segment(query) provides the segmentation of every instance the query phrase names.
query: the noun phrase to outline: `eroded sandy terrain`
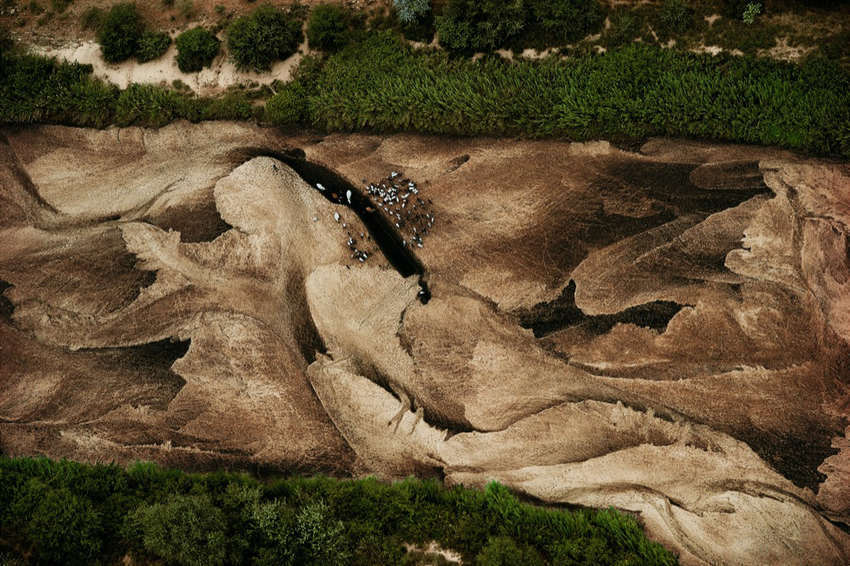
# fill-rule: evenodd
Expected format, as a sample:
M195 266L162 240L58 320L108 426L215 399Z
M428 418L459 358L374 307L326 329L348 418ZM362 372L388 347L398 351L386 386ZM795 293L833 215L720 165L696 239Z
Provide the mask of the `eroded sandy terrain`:
M377 474L384 477L433 474L475 486L494 478L541 500L639 511L651 535L679 553L683 564L850 564L850 349L850 167L769 150L654 139L634 154L607 145L409 136L334 135L321 139L282 137L269 130L218 123L101 131L47 127L4 131L0 146L0 446L5 453L126 462L140 458L196 469L219 467ZM402 277L378 251L362 264L352 258L344 230L368 231L356 214L322 195L272 154L297 148L360 187L395 170L415 180L432 204L437 223L416 255L425 273ZM424 282L432 295L426 304L419 299Z

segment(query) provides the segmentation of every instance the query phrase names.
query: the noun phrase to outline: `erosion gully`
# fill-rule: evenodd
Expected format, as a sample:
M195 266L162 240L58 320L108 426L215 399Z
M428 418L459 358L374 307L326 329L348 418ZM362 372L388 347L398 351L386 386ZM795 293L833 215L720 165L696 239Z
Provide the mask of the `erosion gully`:
M263 148L252 148L247 151L251 157L261 156L272 157L284 163L291 168L309 185L315 189L317 184L321 184L326 190L317 192L331 202L348 207L358 216L379 248L390 264L403 277L419 275L419 300L425 305L431 296L427 281L429 277L424 265L412 250L412 246L404 246L402 237L392 224L371 202L363 193L361 188L354 185L339 173L321 164L308 160L304 151L298 148L281 151L276 151ZM349 189L352 195L350 205L344 196Z

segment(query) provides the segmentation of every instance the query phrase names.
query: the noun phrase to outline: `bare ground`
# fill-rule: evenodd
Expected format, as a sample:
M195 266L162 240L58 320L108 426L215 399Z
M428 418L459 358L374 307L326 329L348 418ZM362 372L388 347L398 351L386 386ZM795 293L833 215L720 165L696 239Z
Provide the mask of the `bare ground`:
M624 508L640 513L651 535L679 553L683 564L844 564L850 561L850 462L848 389L850 170L846 164L801 158L779 150L657 139L632 152L594 143L358 135L288 136L246 125L177 123L157 131L122 129L95 131L48 127L4 131L0 151L0 442L3 453L63 456L87 461L150 459L181 467L295 470L402 477L413 472L478 486L493 478L542 501ZM359 187L396 170L416 181L437 220L416 254L425 272L403 278L374 246L367 262L353 260L345 236L368 231L354 211L315 190L277 158L252 156L298 149ZM418 292L425 279L432 297L424 305Z

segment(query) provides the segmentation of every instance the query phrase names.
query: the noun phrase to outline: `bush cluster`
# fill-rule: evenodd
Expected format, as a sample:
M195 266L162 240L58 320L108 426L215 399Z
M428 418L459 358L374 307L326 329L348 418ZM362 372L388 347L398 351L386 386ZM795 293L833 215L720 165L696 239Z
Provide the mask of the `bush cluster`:
M0 555L25 554L33 564L70 564L118 563L129 551L139 563L167 563L181 566L239 564L290 566L394 565L408 562L403 543L425 546L431 541L460 552L464 563L486 566L526 564L616 564L673 565L676 559L656 543L647 540L634 518L614 511L546 509L519 502L506 488L493 482L483 491L455 487L447 488L433 480L407 480L391 484L372 480L336 480L323 477L279 479L262 483L247 476L227 473L188 474L142 462L125 470L114 465L85 465L64 461L0 458ZM3 549L5 541L15 542Z
M310 48L326 51L334 51L339 49L349 42L351 35L350 29L351 15L347 9L337 4L320 4L311 11L307 25L307 36Z
M212 32L202 27L195 27L180 34L176 39L176 46L178 51L177 60L178 66L181 71L186 73L199 71L203 68L209 66L220 51L220 42Z
M258 111L245 93L233 92L214 98L197 97L191 93L154 85L133 84L123 91L91 76L92 66L57 61L49 58L31 55L7 55L0 67L0 123L12 124L35 123L54 123L87 127L105 127L112 124L158 127L180 118L196 122L203 120L248 120L258 116Z
M52 59L33 55L7 55L0 67L0 123L37 123L42 122L70 124L89 127L104 127L112 123L114 116L114 109L118 94L118 88L91 77L92 66L73 63L59 63Z
M533 25L537 24L543 33L547 43L551 45L561 45L574 42L582 39L589 34L599 32L605 19L605 13L600 3L596 0L528 0Z
M171 42L170 36L166 32L145 31L140 38L135 54L137 60L142 63L156 59L162 56L167 50Z
M84 14L83 25L98 25L97 40L101 47L102 56L107 62L114 63L121 62L135 56L140 62L146 62L157 58L164 54L170 43L170 37L165 33L146 30L146 26L134 3L120 3L115 5L103 16L100 12L88 11Z
M440 51L411 49L391 35L374 35L324 59L306 57L291 83L278 88L266 105L264 118L276 125L309 125L325 130L411 131L455 135L517 135L581 140L599 138L630 140L662 135L779 146L818 154L850 156L850 74L829 60L814 57L799 65L749 57L700 55L636 44L598 56L509 62L491 56L481 61L457 60ZM111 124L161 126L173 120L248 119L263 116L263 107L255 106L245 93L233 92L218 98L200 98L189 93L151 85L132 85L123 91L91 77L91 66L56 62L45 57L6 53L0 69L0 123L48 122L100 128Z
M262 5L252 12L233 21L227 29L227 45L231 56L240 70L266 71L270 69L273 62L284 59L295 53L303 36L301 29L303 18L297 11L287 11L267 5Z
M767 59L687 53L636 44L598 56L511 62L492 57L481 61L454 60L443 52L411 49L390 35L375 36L332 55L312 78L306 107L308 124L327 130L411 131L453 135L517 135L574 139L638 139L656 135L679 136L779 146L824 154L850 155L850 74L825 60L812 60L801 66Z
M520 33L526 24L526 7L523 0L450 0L442 14L435 19L440 45L449 50L467 53L475 51L489 51L503 46Z
M658 18L659 22L658 29L659 34L665 39L671 37L676 34L681 34L686 32L693 26L694 16L694 10L691 8L686 0L664 0Z
M596 0L449 0L442 14L435 19L440 45L451 51L466 53L477 51L488 51L514 45L524 37L531 43L555 46L573 42L600 30L605 17L602 5Z
M145 27L144 23L134 4L130 3L121 3L113 6L106 15L99 28L97 35L98 42L101 46L102 56L108 62L114 63L123 61L134 56Z
M402 24L411 24L424 17L431 9L430 0L393 0L393 6L399 20Z

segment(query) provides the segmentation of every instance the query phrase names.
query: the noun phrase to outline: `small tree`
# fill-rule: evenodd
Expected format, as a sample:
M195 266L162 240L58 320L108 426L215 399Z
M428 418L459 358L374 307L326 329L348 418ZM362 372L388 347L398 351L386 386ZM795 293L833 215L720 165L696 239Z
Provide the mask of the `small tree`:
M108 62L114 63L123 61L133 56L136 52L144 30L144 24L141 17L138 13L135 4L129 3L121 3L115 5L111 8L99 29L97 39L101 47L103 58Z
M273 124L277 126L289 126L299 124L306 118L307 110L307 92L301 83L297 81L291 81L283 86L275 95L270 98L265 106L265 119Z
M666 36L684 33L693 25L693 17L694 11L685 0L665 0L662 5L659 17L660 23L660 31Z
M754 23L756 18L762 11L762 6L760 2L749 2L745 8L743 13L742 18L745 23L750 25Z
M322 500L305 505L298 513L296 517L296 538L302 554L302 559L301 563L318 566L342 566L348 563L350 555L344 532L345 528L341 521L334 519L327 505Z
M599 32L605 19L605 15L601 5L598 0L528 0L532 16L548 36L554 41L560 43L572 42L582 39L589 34Z
M393 0L393 4L400 22L404 24L411 24L415 22L431 10L430 0Z
M443 13L437 20L437 28L440 44L447 49L454 51L489 51L503 46L524 28L526 21L526 7L523 0L450 0Z
M301 28L301 20L292 13L267 5L259 7L250 14L237 18L227 29L227 40L229 51L237 66L241 70L268 71L274 61L284 59L295 52L302 37Z
M227 560L227 545L226 522L223 512L213 504L208 496L181 496L174 496L169 503L163 504L143 505L127 516L128 526L126 530L140 538L146 551L168 562L184 566L210 566L224 564Z
M176 44L178 52L177 61L179 69L183 72L196 72L210 65L220 50L220 42L211 31L201 27L196 27L180 34L176 40Z
M520 548L512 538L503 536L501 537L490 538L487 544L476 557L475 562L476 566L512 566L521 564L525 566L543 566L544 562L539 555L534 549L526 547Z
M350 16L347 10L336 4L320 4L313 9L308 20L307 35L310 47L327 51L334 51L345 45L349 39L349 28Z
M65 488L55 489L45 487L40 499L33 511L27 530L28 536L36 551L39 563L50 564L86 565L94 563L99 556L103 545L102 536L101 519L88 500L76 496Z
M162 56L167 50L171 42L171 38L168 34L163 32L145 31L140 38L136 52L136 57L139 62L142 63L156 59Z

